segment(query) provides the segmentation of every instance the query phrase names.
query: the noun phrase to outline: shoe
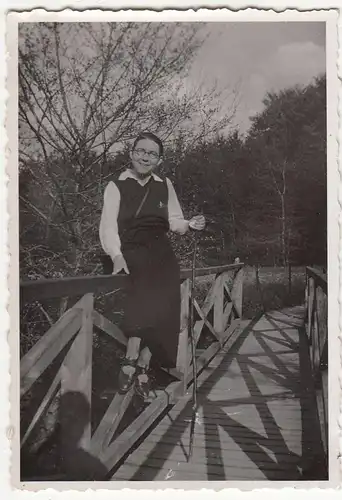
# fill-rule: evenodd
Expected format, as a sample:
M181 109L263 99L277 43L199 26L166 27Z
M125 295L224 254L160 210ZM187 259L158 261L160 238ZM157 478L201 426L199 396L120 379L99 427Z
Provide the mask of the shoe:
M147 377L147 373L148 369L144 367L139 367L138 365L138 372L136 377L135 386L135 390L138 396L139 396L144 399L148 399L150 391L150 386L151 386L149 377L148 376L146 381L141 381L140 376L141 375L146 375Z
M124 359L119 373L118 386L118 392L121 394L126 394L132 386L134 382L136 375L136 370L132 371L133 372L128 374L123 371L123 367L128 366L134 367L136 369L136 360L134 360Z

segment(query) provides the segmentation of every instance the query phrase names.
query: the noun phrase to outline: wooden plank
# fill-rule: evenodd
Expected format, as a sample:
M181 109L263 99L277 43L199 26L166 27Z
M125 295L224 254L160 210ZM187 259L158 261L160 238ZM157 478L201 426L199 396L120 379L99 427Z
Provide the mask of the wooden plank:
M83 307L84 297L73 306L73 307L65 312L58 320L28 352L20 361L20 373L21 377L27 374L32 367L50 346L58 339L65 328L73 321L75 317L79 316L79 324L81 324L81 311ZM57 355L59 351L55 354Z
M234 270L238 270L244 266L243 262L238 264L231 264L219 266L208 267L200 268L196 268L195 275L197 277L201 276L214 275ZM191 278L192 274L192 270L190 269L183 269L185 270L181 270L181 279L184 279Z
M20 302L22 306L26 302L31 302L49 298L60 297L73 297L91 293L97 294L111 291L125 287L128 277L125 275L101 275L97 276L68 277L60 279L46 279L27 281L21 281L20 286ZM239 264L233 264L196 269L196 277L210 275L241 268L243 263ZM191 269L183 269L180 274L182 280L191 278L192 273Z
M306 269L306 273L309 278L314 280L316 286L320 286L323 290L326 295L327 293L327 275L323 273L319 270L312 267L307 267Z
M213 325L214 329L217 333L216 337L221 337L224 331L223 318L223 307L224 303L223 302L224 298L223 285L223 279L222 274L215 279L219 284L215 295Z
M124 334L119 327L106 318L101 314L94 309L92 313L93 320L93 324L101 330L109 335L123 346L127 346L127 339Z
M206 319L206 317L210 311L214 304L215 298L215 294L218 288L219 284L215 279L201 307L201 314L200 312L201 317ZM202 320L197 320L194 326L194 336L196 347L199 341L202 330L205 323L204 319L200 319ZM192 356L191 355L191 350L190 339L188 342L188 353L187 360L188 366L190 365ZM209 329L212 329L211 323L207 322L209 325ZM197 302L194 301L194 305L199 307ZM212 332L214 335L216 338L216 334Z
M99 455L100 460L104 463L108 470L112 469L121 458L145 432L161 414L173 399L173 394L176 389L181 390L183 386L182 382L176 382L171 384L166 391L148 406L147 408L120 436Z
M313 311L312 330L311 345L312 349L311 354L312 352L311 363L314 377L316 377L318 373L319 369L320 358L319 349L319 333L318 328L317 311L315 307Z
M275 434L266 437L261 434L259 438L254 435L250 436L246 436L246 430L236 428L230 437L227 427L218 434L216 425L209 428L207 433L207 428L202 425L197 425L195 431L194 448L204 449L203 447L210 449L218 449L230 451L236 451L237 440L240 446L243 444L245 450L255 450L257 444L270 449L275 453L279 452L281 454L284 450L284 440L288 446L298 445L298 449L302 448L301 436L300 432L296 432L294 436L289 429L282 435L284 439ZM190 433L190 423L185 428L175 425L162 426L158 425L145 441L146 445L149 443L156 445L164 445L162 444L177 446L187 445ZM317 439L313 438L309 441L306 440L306 444L313 446L317 444ZM140 450L143 444L139 445Z
M249 409L249 414L245 414L247 405L243 408L235 409L230 407L227 413L223 411L217 413L211 412L207 414L199 414L201 421L206 424L221 423L224 425L230 418L238 425L248 426L249 428L253 428L256 423L256 416L251 412L252 408ZM257 418L259 419L261 424L274 423L276 420L280 425L280 417L285 422L284 425L291 424L291 428L302 429L302 423L301 419L303 415L298 408L286 414L282 412L281 413L280 406L277 412L273 411L269 415L265 414L257 414ZM316 422L316 417L310 416L310 411L305 414L306 422ZM174 409L169 412L170 417L177 418L178 414L177 409ZM190 409L181 414L186 419L191 418L191 411ZM229 402L229 398L227 398L227 402ZM226 392L226 398L228 395Z
M134 394L134 386L125 394L116 393L111 403L97 428L91 440L91 447L92 453L96 456L107 448L122 419L122 418L130 403Z
M197 312L201 318L203 322L207 327L208 329L218 341L221 341L222 337L222 333L219 332L214 329L213 325L210 324L210 323L199 306L195 298L194 302L194 306ZM197 339L196 339L197 341L199 340Z
M232 295L232 289L230 289L233 287L235 278L236 278L237 272L236 270L232 277L231 273L225 273L221 276L223 276L223 284L224 290L228 298L228 302L232 302L232 298L231 293ZM231 288L229 286L229 281L231 281Z
M81 324L81 314L79 310L75 310L67 316L67 322L63 322L58 325L53 331L55 334L57 332L59 336L53 339L53 343L49 338L49 343L45 342L39 346L39 350L34 349L38 343L26 354L21 365L20 395L22 396L31 388L34 383L48 367L79 329Z
M74 414L71 416L71 408L66 408L65 404L61 403L61 412L62 446L65 452L63 455L68 454L69 447L74 435L70 435L73 428L71 417L80 423L79 424L81 431L83 426L83 433L79 441L79 446L85 449L90 449L91 426L92 360L92 341L93 325L92 321L93 301L93 294L87 294L84 298L84 307L82 311L82 326L61 366L61 400L65 400L65 396L71 393L68 402L73 406Z
M205 298L201 307L202 310L204 315L207 316L214 304L216 295L218 290L220 286L220 282L215 279L212 284Z
M129 462L124 465L121 472L127 476L127 472L130 468L131 478L138 480L144 480L142 472L148 468L155 469L157 475L160 471L164 477L164 481L167 477L179 480L179 473L183 473L183 480L190 479L194 473L200 473L203 481L207 479L208 469L210 470L210 478L212 481L216 475L217 480L223 480L228 478L233 475L237 474L245 479L266 479L266 472L268 478L273 471L274 479L281 476L285 479L287 475L291 475L291 479L293 479L293 470L300 460L288 463L283 462L279 464L266 457L263 461L259 458L258 462L259 468L253 461L249 461L247 457L245 462L241 461L235 463L227 458L227 463L215 457L208 457L208 464L203 460L199 463L193 460L189 463L175 459L165 458L152 458L148 459L142 455L135 463ZM145 480L156 480L158 476L154 477L149 474ZM119 477L126 477L118 474L120 470L112 477L112 481ZM297 478L300 478L299 470ZM174 475L170 474L172 471Z
M117 289L124 288L127 281L127 275L100 275L98 276L90 276L70 277L59 279L46 279L27 281L22 281L20 285L20 302L21 306L25 303L51 298L63 297L67 296L72 297L83 295L89 293L98 293L110 292Z
M327 342L327 297L319 285L316 290L316 304L317 318L319 341L319 349L320 365L324 348Z
M181 331L179 336L178 347L177 359L176 364L176 369L183 374L183 379L184 383L183 388L184 392L186 391L185 380L186 382L188 364L187 366L188 348L188 328L190 300L190 280L186 279L181 286L181 304L180 323L180 327Z
M223 323L225 327L226 328L228 324L233 307L233 303L231 301L229 304L228 302L224 310L223 319Z
M223 465L230 468L255 469L255 464L252 460L256 460L259 466L263 465L265 470L279 470L279 463L271 459L263 449L259 449L257 444L252 445L248 448L244 447L243 451L237 452L238 445L224 449L219 446L213 447L207 447L205 443L199 448L194 442L194 451L190 466L193 471L193 465ZM157 444L149 442L144 442L125 463L137 466L146 465L156 465L161 462L184 464L188 463L186 454L180 446L174 443L170 444ZM284 470L293 466L293 464L300 464L301 457L294 455L290 455L283 446L283 452L277 451L277 460L282 461L281 468ZM220 456L222 451L228 452ZM152 454L151 458L148 454Z
M233 312L236 316L236 317L240 317L240 313L236 305L234 297L232 299L231 293L232 295L232 291L231 291L226 283L224 283L224 288L232 304L232 308Z
M202 319L195 322L194 329L194 333L195 345L197 346L207 316L214 304L216 291L218 290L219 284L215 279L201 307L200 315ZM188 342L188 361L187 359L188 366L190 365L192 356L191 357L191 352L190 339ZM195 308L199 307L197 300L195 298L194 302ZM207 327L211 330L213 329L212 325L207 321L206 324L210 326ZM212 331L212 332L216 339L216 332Z
M326 457L328 453L329 429L329 408L328 377L328 369L322 371L322 404L323 414L320 418L322 429L322 439L325 453Z
M241 468L232 469L228 468L222 471L222 467L210 467L210 479L207 475L208 471L207 467L201 466L191 467L189 466L180 468L180 467L165 461L161 467L161 464L152 466L148 465L137 467L130 464L126 464L117 471L111 480L114 481L130 481L134 478L135 480L144 481L199 481L215 480L219 481L226 480L266 480L266 476L259 469L251 469L242 471Z
M309 341L311 344L312 336L312 327L313 315L315 299L315 288L314 279L309 277L308 282L308 333L307 331Z
M268 444L272 446L280 443L283 450L284 446L283 441L279 441L282 435L286 443L301 443L301 438L303 433L302 429L294 429L290 426L286 429L281 428L281 435L277 428L271 429L265 436L265 428L261 423L259 427L253 427L251 436L246 435L246 427L238 424L227 422L224 425L227 436L226 440L229 440L229 431L240 442L255 444L257 442ZM189 433L190 426L189 422L177 420L167 422L161 421L153 431L153 436L159 442L163 442L166 434L172 439L177 440L181 436L186 437ZM204 438L207 437L208 441L213 442L218 440L223 443L224 439L217 437L217 428L219 424L216 422L208 422L205 426L201 424L196 426L196 436ZM317 444L317 436L312 436L306 442L308 443ZM147 439L152 439L152 433ZM259 434L258 438L255 434Z
M194 326L194 336L195 344L197 347L200 337L204 324L204 320L197 320ZM189 357L188 358L189 360Z
M234 278L231 294L232 301L235 307L238 314L238 317L242 317L242 309L243 291L243 287L244 269L242 268L240 269L239 269L235 277Z
M59 369L50 386L48 390L42 400L35 414L24 435L21 441L21 447L24 445L30 436L33 430L41 419L43 418L47 411L52 401L57 394L59 390L61 378L61 369Z

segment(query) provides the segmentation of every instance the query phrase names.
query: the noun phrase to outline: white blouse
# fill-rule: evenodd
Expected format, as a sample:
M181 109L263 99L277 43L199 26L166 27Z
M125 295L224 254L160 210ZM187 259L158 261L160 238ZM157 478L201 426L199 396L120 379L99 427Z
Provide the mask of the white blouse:
M113 259L117 256L121 254L121 243L118 231L118 225L117 221L120 204L120 192L115 183L111 181L106 187L104 194L104 202L101 216L99 232L100 239L103 250ZM185 219L175 191L171 182L167 177L166 182L168 189L168 215L170 230L176 233L185 234L189 228L189 222ZM132 170L128 169L119 176L119 180L124 180L128 178L133 178L142 186L146 184L150 178L142 179L137 178ZM164 182L156 174L152 173L151 175L155 181Z

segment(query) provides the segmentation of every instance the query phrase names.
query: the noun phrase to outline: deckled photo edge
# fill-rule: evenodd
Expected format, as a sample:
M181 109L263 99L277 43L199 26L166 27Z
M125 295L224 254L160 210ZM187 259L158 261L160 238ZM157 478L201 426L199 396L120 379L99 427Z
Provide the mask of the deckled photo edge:
M18 472L19 452L18 434L19 424L19 394L18 390L19 384L18 368L19 360L18 338L12 334L19 331L18 313L19 309L19 298L13 291L17 290L19 285L18 248L16 237L18 214L17 200L18 196L16 164L17 166L17 136L16 132L18 123L16 113L17 85L16 70L17 64L16 47L17 41L16 30L17 22L36 22L36 14L40 20L49 20L44 16L55 18L61 21L69 20L76 22L77 13L67 11L64 19L64 12L56 13L48 13L39 10L28 13L10 14L8 18L7 46L9 50L7 85L9 94L7 109L6 126L8 134L8 148L10 152L7 159L8 191L8 211L10 216L9 227L9 242L10 262L8 279L10 295L9 301L10 325L10 333L9 337L11 373L10 392L10 424L14 431L14 437L12 441L11 462L11 476L13 486L21 488ZM337 43L332 32L327 29L327 70L330 74L329 78L328 95L330 95L330 105L328 111L330 130L334 130L337 122L337 117L331 106L331 99L337 99L337 80L334 87L330 83L335 80L334 59L333 51L337 53ZM331 359L329 358L330 367L329 384L331 391L336 392L337 378L335 371L340 365L340 359L335 348L337 344L330 336L329 343ZM256 21L269 19L281 15L273 12L262 12L251 9L239 13L229 12L225 9L221 9L227 16L227 21L243 21L241 14L254 15L257 11ZM42 488L67 489L89 489L89 483L71 483L62 485L57 483L40 483L40 485L26 484L26 490L37 490ZM330 238L329 265L335 270L336 257L333 248L339 248L338 236L331 219L329 225L329 233L334 239ZM115 17L137 14L138 21L143 21L142 15L159 16L163 21L163 12L157 13L148 11L136 13L133 11L113 13L113 20L121 20ZM337 446L333 444L337 436L337 426L332 425L330 420L330 459L335 462ZM337 140L330 136L330 144L328 148L328 165L336 162ZM329 302L329 329L336 327L337 304ZM340 179L328 169L328 194L336 192L335 183ZM331 11L315 11L318 17L328 15L327 23L333 28L336 15ZM329 293L334 295L337 291L338 284L337 274L329 277ZM329 404L331 415L339 418L339 403L331 398ZM99 16L99 20L103 19L103 15L108 13L88 11L79 13L81 18ZM103 483L98 488L115 489L121 488L120 484ZM207 11L200 10L196 12L189 11L189 21L193 20L192 16L201 15L207 16ZM338 467L334 471L334 483L339 482L340 471ZM243 482L233 483L242 490L250 488ZM185 19L188 13L174 12L175 18L181 17ZM167 486L163 483L153 483L153 490ZM262 488L274 488L274 483L263 482ZM298 13L287 10L281 13L296 17ZM208 14L208 21L214 21L214 10ZM137 483L137 488L149 489L145 483ZM301 12L299 17L303 18L311 12ZM338 202L331 211L337 215ZM135 490L132 483L125 483L130 489ZM175 484L171 487L183 488L183 484ZM296 487L303 488L303 483L298 483ZM193 483L189 482L189 489L193 489ZM312 483L310 487L316 488L317 484ZM240 14L235 20L233 14ZM213 483L207 483L211 490ZM288 487L286 482L280 487ZM289 20L305 20L297 18ZM341 322L341 309L339 317ZM256 489L260 489L258 483Z

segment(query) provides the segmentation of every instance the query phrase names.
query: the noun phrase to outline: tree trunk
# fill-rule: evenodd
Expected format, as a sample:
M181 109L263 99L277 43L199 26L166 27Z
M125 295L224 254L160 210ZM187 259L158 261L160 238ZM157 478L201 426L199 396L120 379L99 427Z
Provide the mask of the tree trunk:
M285 268L287 264L286 238L286 220L285 201L285 197L283 193L281 196L281 243L282 263Z

